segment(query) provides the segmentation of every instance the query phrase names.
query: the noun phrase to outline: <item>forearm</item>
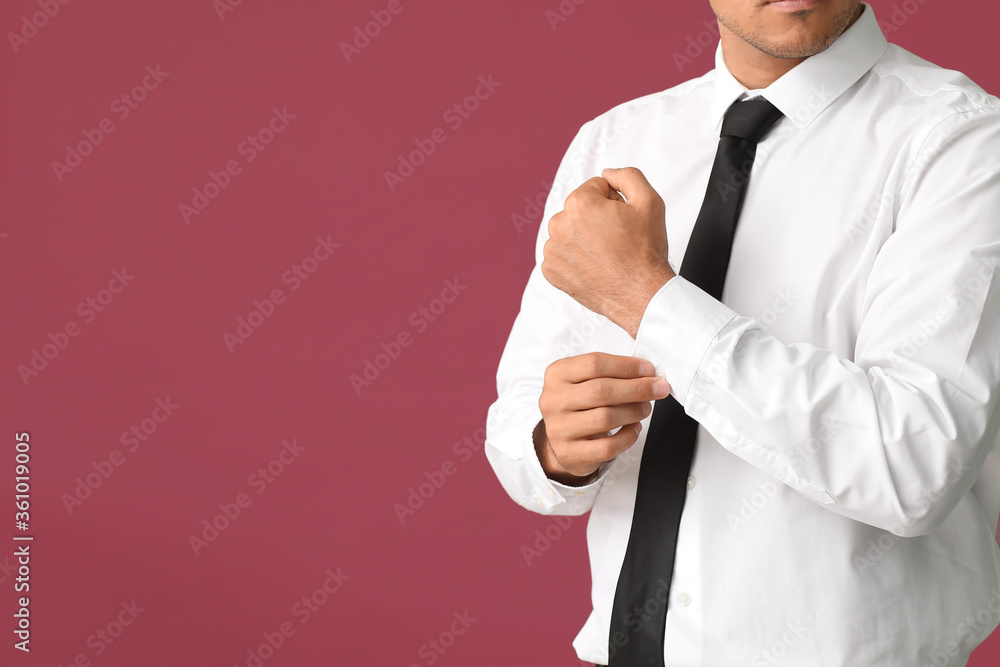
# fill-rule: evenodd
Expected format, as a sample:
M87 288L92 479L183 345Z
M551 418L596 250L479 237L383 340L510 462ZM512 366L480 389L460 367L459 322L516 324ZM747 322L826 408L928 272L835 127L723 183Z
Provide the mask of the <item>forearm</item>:
M654 361L674 387L687 413L700 422L722 446L835 513L906 536L924 534L940 524L975 480L997 429L990 415L996 401L997 363L989 359L988 343L963 344L962 330L943 330L911 360L893 354L894 338L883 319L869 341L863 332L856 361L840 358L834 352L806 344L786 344L687 282L672 282L650 305L636 341L636 352ZM918 314L923 304L913 303Z

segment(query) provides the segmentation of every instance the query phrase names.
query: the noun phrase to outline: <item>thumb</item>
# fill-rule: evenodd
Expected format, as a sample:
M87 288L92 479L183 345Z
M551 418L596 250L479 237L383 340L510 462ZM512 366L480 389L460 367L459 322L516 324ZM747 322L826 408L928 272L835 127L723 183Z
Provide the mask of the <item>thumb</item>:
M621 192L629 203L637 204L649 199L649 194L654 191L641 171L633 167L626 167L622 168L608 168L603 170L602 177L608 182L612 189Z

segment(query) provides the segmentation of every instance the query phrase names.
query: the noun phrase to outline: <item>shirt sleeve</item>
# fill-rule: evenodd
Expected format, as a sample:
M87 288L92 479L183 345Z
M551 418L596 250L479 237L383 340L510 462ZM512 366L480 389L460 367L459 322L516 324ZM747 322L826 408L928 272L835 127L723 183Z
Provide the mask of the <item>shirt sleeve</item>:
M867 283L853 360L810 344L783 342L683 278L670 279L647 304L632 353L650 360L670 383L679 402L725 448L833 512L905 536L924 535L939 526L973 485L995 441L1000 421L997 403L1000 373L1000 110L993 108L956 113L935 126L920 145L898 191L896 225L876 257Z
M557 359L585 352L587 339L600 327L612 325L608 320L582 307L573 299L550 284L541 273L540 265L549 219L562 208L568 194L594 174L589 173L588 147L592 141L595 120L582 125L561 162L546 201L536 243L536 262L523 293L521 305L499 363L497 375L498 398L488 409L485 453L502 486L513 500L529 510L545 515L580 515L590 510L612 462L606 462L599 467L597 477L585 486L571 487L552 480L545 475L534 449L532 433L542 417L538 405L546 367Z

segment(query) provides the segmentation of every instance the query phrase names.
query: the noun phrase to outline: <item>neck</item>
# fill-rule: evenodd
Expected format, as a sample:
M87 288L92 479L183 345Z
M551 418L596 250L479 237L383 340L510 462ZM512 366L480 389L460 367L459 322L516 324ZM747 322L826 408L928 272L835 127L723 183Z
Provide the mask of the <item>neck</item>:
M720 24L720 38L726 67L735 79L749 90L761 89L765 88L806 59L804 58L779 58L770 55L753 46Z

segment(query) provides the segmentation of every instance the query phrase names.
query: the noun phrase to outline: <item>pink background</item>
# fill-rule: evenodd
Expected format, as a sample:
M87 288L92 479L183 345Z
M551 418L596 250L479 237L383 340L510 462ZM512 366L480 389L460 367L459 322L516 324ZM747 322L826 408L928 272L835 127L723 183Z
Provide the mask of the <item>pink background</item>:
M95 0L67 3L15 51L8 41L0 66L2 347L2 506L12 513L13 433L28 430L31 438L31 655L12 649L13 557L0 558L3 664L70 665L81 654L94 665L244 665L268 633L294 627L267 665L497 665L579 665L569 644L590 610L583 517L562 524L515 507L497 483L480 448L487 406L495 399L495 368L530 268L539 216L524 199L540 199L577 127L617 103L678 84L711 68L715 41L680 69L672 56L695 44L711 11L707 2L585 2L553 29L546 16L559 2L401 2L402 10L348 63L338 45L387 4L385 0L287 3L245 0L220 17L211 0L148 3ZM872 1L892 40L943 66L961 69L992 93L1000 91L995 35L1000 12L995 2L907 1L913 15L891 26L893 3ZM383 175L438 127L446 138L414 173L390 190ZM223 336L276 288L285 300L231 354ZM188 224L178 209L232 160L238 171ZM107 117L114 129L69 172L57 174L52 166ZM188 539L239 497L248 505L196 555ZM491 75L499 85L457 128L442 115ZM371 383L356 391L349 379L400 336L407 343ZM294 116L252 160L241 142L269 125L275 107ZM9 0L0 9L3 33L22 30L22 17L41 11L35 0ZM49 333L64 344L42 370L23 381L17 369L49 342ZM318 236L339 245L325 262L306 262L308 280L281 277L315 251ZM429 478L441 487L401 523L396 507ZM304 619L300 602L340 569L340 587ZM68 510L78 479L111 465L111 474ZM459 283L458 295L430 320L418 313L440 296L447 279ZM521 550L547 529L556 539L528 566ZM145 78L150 89L126 118L119 98ZM997 664L1000 642L996 636L974 654L973 666ZM110 645L96 636L121 614L130 623ZM104 289L121 268L134 277L116 295ZM120 440L145 419L146 441ZM276 464L285 440L305 448ZM254 471L269 464L281 473L263 482ZM89 312L86 298L104 298L101 312ZM167 398L177 406L169 416L155 407ZM121 609L134 601L143 610L133 619ZM445 632L443 654L426 644ZM10 518L0 540L17 533ZM157 84L145 68L166 72ZM519 231L511 216L529 219Z

